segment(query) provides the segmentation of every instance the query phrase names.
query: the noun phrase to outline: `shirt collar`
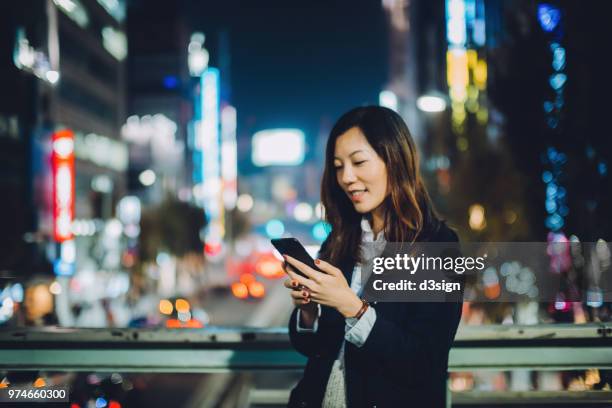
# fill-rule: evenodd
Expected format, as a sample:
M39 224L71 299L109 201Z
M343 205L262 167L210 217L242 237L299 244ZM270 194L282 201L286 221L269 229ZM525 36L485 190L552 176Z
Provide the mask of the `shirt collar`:
M372 233L372 229L370 225L369 220L365 217L363 217L361 221L361 228L363 232L367 232Z
M366 217L363 217L361 221L362 237L362 241L367 242L380 242L384 240L384 233L379 233L375 240L373 231L369 221Z

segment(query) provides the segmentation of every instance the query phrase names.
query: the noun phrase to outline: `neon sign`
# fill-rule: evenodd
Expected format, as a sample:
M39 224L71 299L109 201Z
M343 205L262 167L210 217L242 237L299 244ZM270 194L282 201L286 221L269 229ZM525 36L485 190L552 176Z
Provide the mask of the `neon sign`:
M72 239L73 236L71 228L74 217L75 197L75 176L74 153L74 133L68 129L63 129L55 132L52 137L52 157L53 197L53 217L54 237L55 241L60 243Z

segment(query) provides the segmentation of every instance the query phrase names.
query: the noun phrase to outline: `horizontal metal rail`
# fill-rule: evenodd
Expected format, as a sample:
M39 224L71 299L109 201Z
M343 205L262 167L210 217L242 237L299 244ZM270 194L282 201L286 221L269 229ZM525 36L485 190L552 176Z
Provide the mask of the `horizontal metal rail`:
M550 406L571 406L575 407L594 406L610 407L612 404L612 392L606 391L463 391L463 392L452 392L452 406L459 406L465 405L470 406L478 406L489 407L493 405L498 406L503 405L519 407L543 405Z
M452 406L479 406L486 407L503 405L519 407L543 405L566 406L596 406L608 407L612 406L612 392L600 391L487 391L462 391L462 392L451 392ZM273 406L285 406L289 398L290 390L264 389L251 389L249 396L249 406Z
M263 370L282 370L291 371L303 369L306 359L292 349L285 329L237 329L221 328L168 330L164 329L86 329L46 328L0 331L0 370L34 370L80 372L90 372L205 373ZM612 325L601 324L568 325L557 324L553 325L521 326L514 325L468 326L460 328L449 358L449 371L532 369L537 370L569 370L593 368L612 369Z

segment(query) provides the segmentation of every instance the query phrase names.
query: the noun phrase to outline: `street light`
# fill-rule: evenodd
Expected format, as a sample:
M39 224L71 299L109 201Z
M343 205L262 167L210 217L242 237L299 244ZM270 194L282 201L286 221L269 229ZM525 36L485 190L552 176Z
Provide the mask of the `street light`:
M417 100L417 105L418 109L424 112L429 113L434 113L443 112L446 108L447 104L444 98L435 94L429 94L420 96Z
M147 169L140 173L139 178L139 182L140 180L141 184L148 187L154 184L156 180L156 175L154 171L150 169Z
M204 72L208 65L209 59L209 53L204 47L205 35L202 33L196 32L192 34L188 48L188 65L191 76L198 77Z
M379 93L379 105L393 110L397 112L399 104L397 95L392 91L388 90L384 90Z

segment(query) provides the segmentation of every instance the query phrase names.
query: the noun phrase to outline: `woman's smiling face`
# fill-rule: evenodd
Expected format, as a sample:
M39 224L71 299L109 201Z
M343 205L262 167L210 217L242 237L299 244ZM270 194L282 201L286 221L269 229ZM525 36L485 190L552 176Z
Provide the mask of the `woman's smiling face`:
M338 137L335 144L334 159L337 180L340 186L352 202L356 211L362 214L368 213L376 209L381 205L388 194L387 170L385 164L369 143L359 127L353 127Z

